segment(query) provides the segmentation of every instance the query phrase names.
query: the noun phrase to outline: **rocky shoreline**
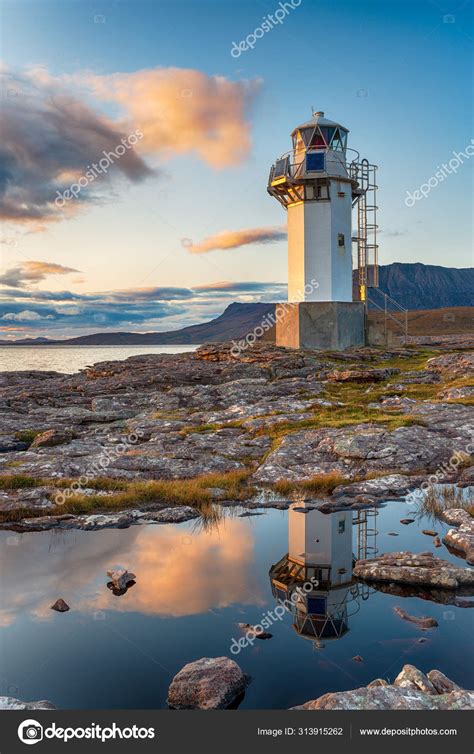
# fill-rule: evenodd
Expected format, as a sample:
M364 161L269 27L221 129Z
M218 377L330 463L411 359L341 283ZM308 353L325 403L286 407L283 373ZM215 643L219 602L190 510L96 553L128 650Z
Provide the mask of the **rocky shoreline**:
M259 344L235 357L229 346L205 346L190 354L136 356L123 361L102 362L70 376L53 372L5 372L0 374L0 505L1 527L20 531L50 528L97 528L148 523L180 522L201 514L200 507L192 501L177 512L175 499L165 491L134 500L133 485L160 481L176 485L208 475L212 479L203 491L204 502L228 505L288 507L296 492L327 511L376 505L383 499L405 496L431 478L472 486L474 475L469 457L474 431L472 388L466 383L474 374L474 354L464 350L434 354L417 348L385 351L367 348L342 353L291 351ZM241 493L237 498L226 482L239 474ZM310 482L319 480L320 489Z

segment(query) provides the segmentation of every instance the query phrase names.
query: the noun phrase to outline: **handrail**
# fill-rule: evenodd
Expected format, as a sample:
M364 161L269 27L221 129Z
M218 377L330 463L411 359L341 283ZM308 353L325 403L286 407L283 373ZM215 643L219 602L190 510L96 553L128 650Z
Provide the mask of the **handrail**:
M401 305L388 294L383 291L379 288L371 288L372 291L376 291L383 296L384 302L384 307L380 306L374 299L367 295L367 303L372 304L375 308L384 313L384 332L386 345L388 343L388 330L387 325L388 319L390 319L403 329L405 342L406 343L408 335L408 310ZM388 307L389 302L400 312L404 315L402 322L392 313Z

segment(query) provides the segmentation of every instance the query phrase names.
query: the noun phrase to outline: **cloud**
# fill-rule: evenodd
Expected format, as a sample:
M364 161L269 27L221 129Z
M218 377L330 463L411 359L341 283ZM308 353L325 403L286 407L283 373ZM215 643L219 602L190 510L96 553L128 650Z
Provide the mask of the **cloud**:
M250 124L247 117L250 106L260 86L258 81L232 81L220 76L210 76L193 69L161 68L105 75L82 72L54 78L45 68L40 67L16 74L5 67L0 73L2 89L8 93L2 104L2 142L0 148L0 218L13 222L28 223L32 230L43 230L46 223L76 214L84 206L101 203L112 197L112 185L120 178L136 183L161 172L150 167L143 156L157 155L162 159L185 154L194 154L213 167L219 168L238 164L248 155L250 148ZM92 174L90 168L99 163L106 153L114 152L137 128L143 132L143 138L117 158L105 175L101 171L84 185L77 198L57 207L55 200L79 180ZM120 112L115 120L97 111L105 103L115 102Z
M19 287L23 287L29 284L34 284L43 280L49 275L65 275L71 273L77 273L79 270L58 264L39 261L27 261L6 270L0 277L0 285L10 286L14 288Z
M0 321L27 321L23 312L36 313L37 317L29 319L29 332L36 335L48 335L55 338L68 337L98 332L124 330L136 332L168 331L208 321L220 315L228 304L235 302L268 302L286 299L286 285L278 282L246 281L218 281L190 288L169 286L93 292L81 294L68 291L49 291L21 288L0 288Z
M2 320L20 321L34 321L48 319L54 319L54 315L42 315L36 311L25 310L18 312L10 312L3 315L1 317Z
M133 148L128 149L114 164L106 175L97 180L100 189L88 187L82 191L79 198L68 203L63 210L55 205L57 191L61 193L87 171L89 165L100 160L104 151L114 151L128 133L120 125L97 113L85 102L65 88L63 82L39 75L33 71L16 75L5 69L0 75L3 89L14 95L3 98L2 107L2 142L0 146L0 219L33 223L35 229L41 229L43 223L59 219L75 212L85 203L98 202L112 175L120 175L134 182L142 180L153 172Z
M97 547L96 537L59 539L52 548L49 538L30 538L24 546L5 546L2 555L2 565L7 573L16 573L17 579L4 580L0 610L0 627L6 627L25 617L35 622L56 619L50 607L58 596L58 573L61 573L61 592L82 619L92 619L95 611L100 610L113 617L113 613L127 612L151 616L183 617L196 615L238 604L261 607L266 603L256 576L254 533L245 520L228 518L216 531L196 533L181 527L152 526L130 527L126 537L118 537L114 529L104 529L101 533L101 547ZM107 587L107 569L116 564L132 569L139 575L135 585L128 591L125 599L115 597ZM68 647L62 644L57 651L69 652ZM39 580L43 588L36 588Z
M190 253L195 254L207 253L211 251L233 249L252 244L265 244L287 239L287 232L285 228L281 227L263 227L232 231L226 230L206 238L197 244L187 247Z
M90 74L81 75L78 80L93 90L100 99L115 101L121 106L124 114L139 126L145 136L138 147L147 152L156 152L166 157L181 154L195 153L205 162L214 167L219 168L238 164L248 155L250 148L250 124L247 117L251 105L261 85L261 81L231 81L221 76L210 76L194 69L164 68L153 68L130 73L117 73L105 76Z

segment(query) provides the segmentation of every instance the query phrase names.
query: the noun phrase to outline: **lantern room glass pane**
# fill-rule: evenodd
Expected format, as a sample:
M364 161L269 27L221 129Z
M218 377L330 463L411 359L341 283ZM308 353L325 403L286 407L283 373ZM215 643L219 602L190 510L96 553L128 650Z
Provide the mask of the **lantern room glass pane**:
M300 130L300 134L305 146L308 146L310 142L314 129L312 128L306 128Z
M311 140L311 147L320 147L324 148L327 146L319 128L316 128L313 136Z

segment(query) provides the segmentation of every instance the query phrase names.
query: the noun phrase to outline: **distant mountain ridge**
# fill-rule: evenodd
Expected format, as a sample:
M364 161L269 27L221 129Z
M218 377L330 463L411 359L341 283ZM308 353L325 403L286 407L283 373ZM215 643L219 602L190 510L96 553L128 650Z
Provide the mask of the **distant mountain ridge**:
M447 307L466 306L474 306L474 268L453 268L417 263L401 263L397 262L379 267L379 288L397 301L400 305L409 310L432 309Z
M234 340L241 338L260 324L265 315L274 312L275 303L234 303L228 306L220 316L208 322L183 328L175 331L144 333L122 332L105 332L59 340L44 338L32 338L16 341L0 341L0 345L33 345L38 347L55 344L76 346L131 345L187 345ZM465 307L474 306L474 268L457 269L418 263L397 263L380 267L380 290L385 292L405 308L412 310L428 310L449 307ZM380 299L377 293L373 293L374 298ZM356 272L353 281L356 289Z

